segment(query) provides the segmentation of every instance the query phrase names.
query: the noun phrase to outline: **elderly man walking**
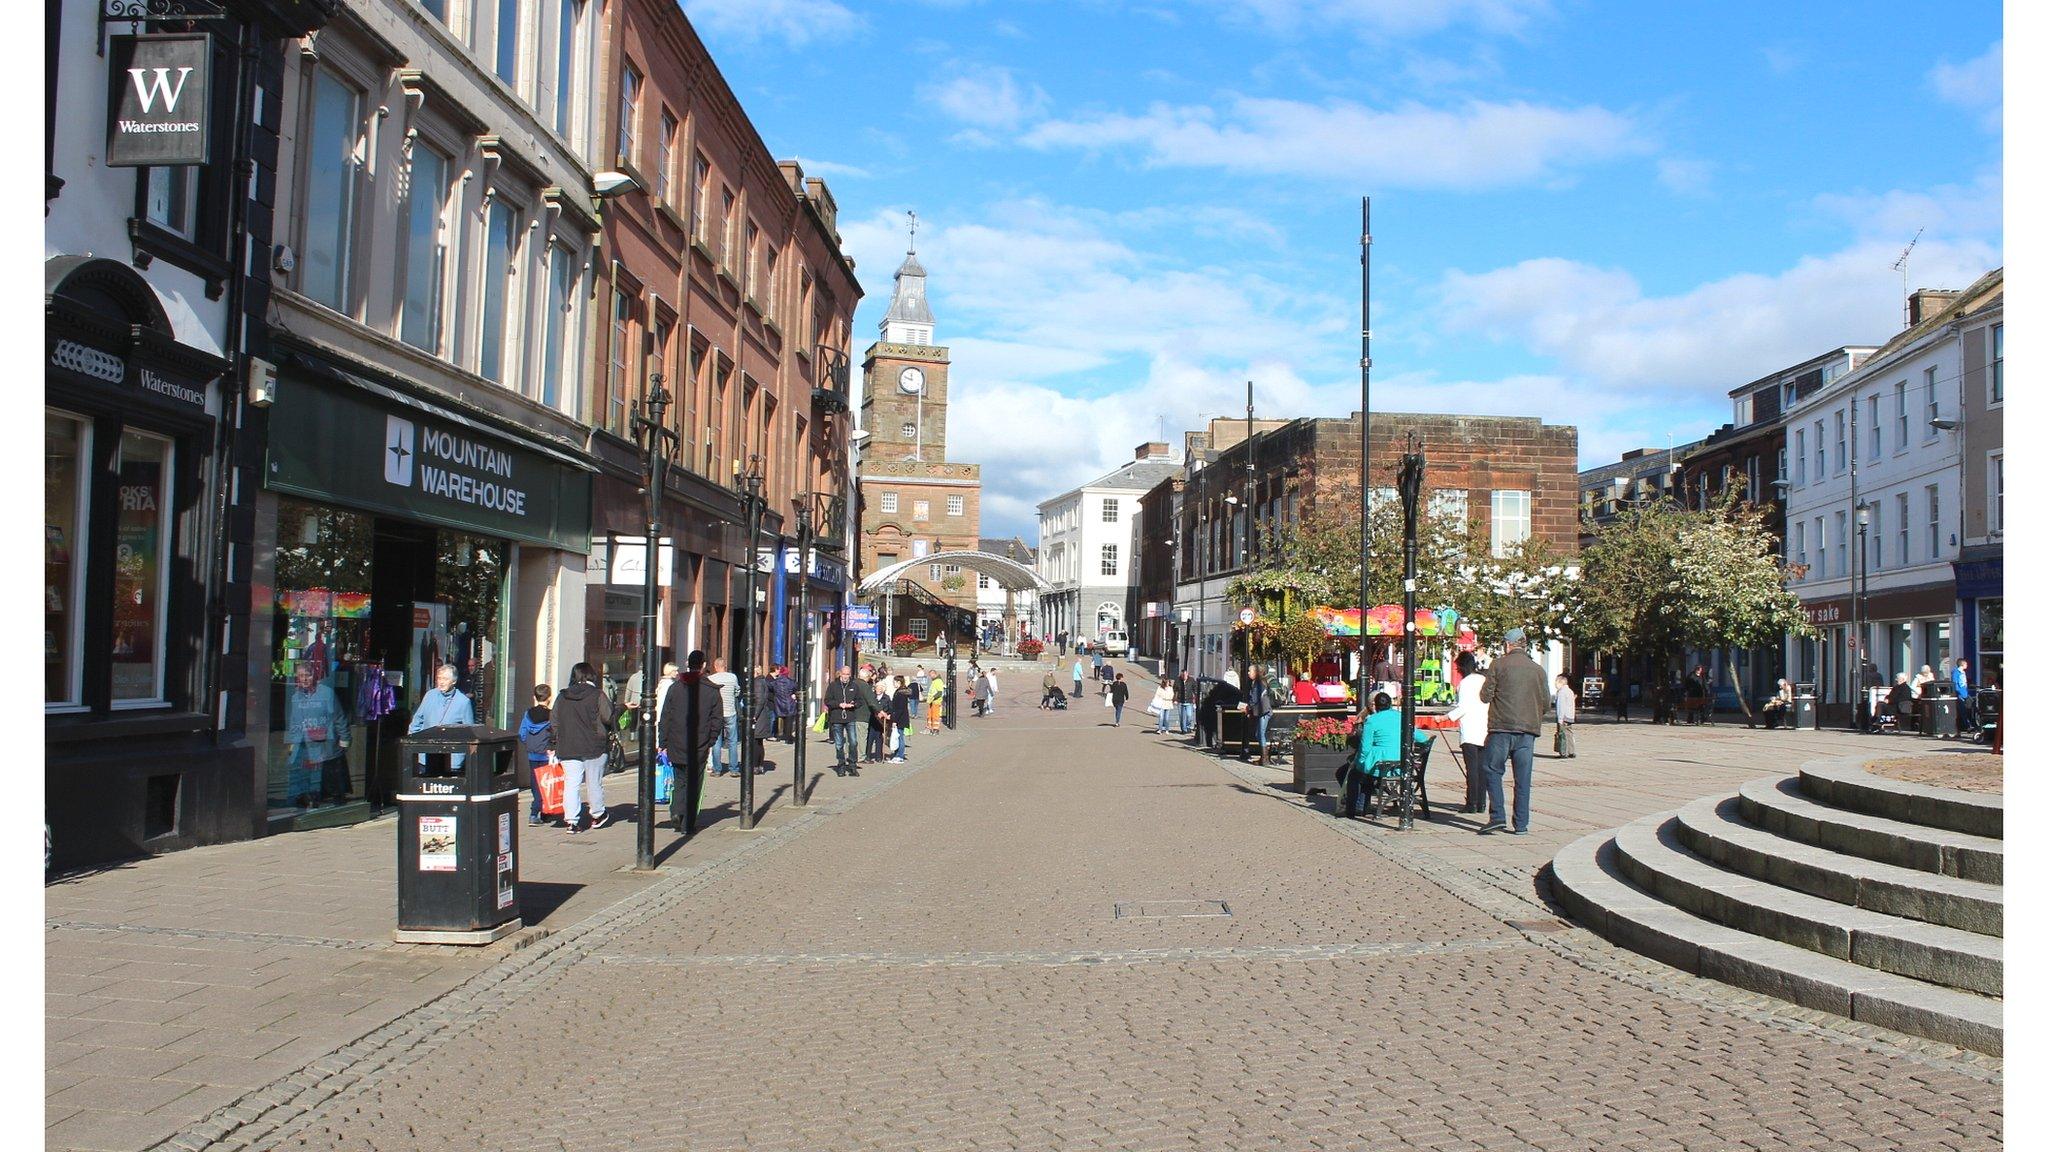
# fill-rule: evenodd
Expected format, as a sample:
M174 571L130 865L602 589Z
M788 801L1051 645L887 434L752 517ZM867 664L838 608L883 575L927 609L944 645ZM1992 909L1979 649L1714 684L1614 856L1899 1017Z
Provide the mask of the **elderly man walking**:
M1527 653L1525 630L1513 627L1504 635L1505 651L1490 667L1480 698L1488 707L1487 778L1489 817L1481 835L1510 829L1506 815L1504 775L1512 761L1515 783L1513 834L1528 833L1535 742L1550 702L1547 675Z

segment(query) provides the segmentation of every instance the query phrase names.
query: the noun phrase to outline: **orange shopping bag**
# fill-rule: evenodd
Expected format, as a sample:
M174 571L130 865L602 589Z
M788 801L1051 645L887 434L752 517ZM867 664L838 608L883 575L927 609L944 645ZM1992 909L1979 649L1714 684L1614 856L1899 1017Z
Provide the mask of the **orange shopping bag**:
M547 816L561 816L564 809L564 772L561 763L553 760L533 767L533 778L541 799L541 813Z

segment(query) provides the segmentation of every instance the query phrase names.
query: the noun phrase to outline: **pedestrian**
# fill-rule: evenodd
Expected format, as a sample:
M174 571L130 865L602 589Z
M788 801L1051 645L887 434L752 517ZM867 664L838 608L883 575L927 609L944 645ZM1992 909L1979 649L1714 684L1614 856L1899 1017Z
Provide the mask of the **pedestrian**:
M656 746L659 747L660 719L664 713L668 697L668 690L681 674L679 666L672 662L667 662L663 666L661 679L656 688L655 717L655 732Z
M425 693L408 726L408 734L415 734L432 727L473 725L476 721L473 706L467 695L457 689L457 671L453 665L443 664L436 669L436 688ZM459 772L466 761L466 754L456 753L451 756L451 769ZM427 754L422 753L417 756L417 763L424 768Z
M538 684L532 691L533 704L522 716L518 732L521 745L526 752L530 768L536 772L532 788L533 794L530 804L528 826L538 826L543 822L541 797L537 774L538 768L554 759L557 751L550 707L552 688L546 684Z
M351 790L346 755L349 739L349 721L331 685L319 675L313 662L301 661L294 668L295 688L287 701L286 722L288 795L299 808L310 807L313 802L338 803L346 799Z
M1113 712L1113 726L1120 726L1122 712L1129 695L1129 690L1122 673L1117 673L1109 688L1109 698Z
M924 690L926 696L924 711L927 734L937 734L940 729L945 698L946 686L944 681L939 675L933 674Z
M1267 733L1273 706L1270 690L1260 666L1255 665L1250 667L1245 686L1245 710L1249 729L1246 740L1240 742L1240 760L1247 762L1252 741L1256 740L1259 750L1259 764L1268 765Z
M598 686L596 669L587 662L579 662L571 669L571 683L561 691L553 709L557 751L564 773L564 825L571 834L603 828L611 820L602 791L602 778L606 764L609 735L617 719L617 707ZM587 806L589 818L588 826L582 825Z
M710 775L714 777L729 773L739 776L741 763L738 722L738 677L729 671L725 660L720 658L713 661L711 673L704 679L718 691L722 723L713 751L715 759Z
M834 773L839 776L858 775L854 731L863 709L862 695L849 667L841 663L836 670L835 678L826 688L821 702L826 714L827 726L835 751Z
M1157 715L1155 734L1166 734L1169 715L1177 716L1179 712L1173 680L1168 679L1160 681L1149 710Z
M1103 679L1102 672L1104 661L1103 653L1099 646L1091 645L1090 652L1094 673L1099 680Z
M1057 678L1053 670L1048 670L1042 678L1041 685L1041 701L1039 706L1041 710L1050 710L1057 687Z
M679 832L694 825L694 815L701 792L702 775L713 745L725 728L721 692L705 673L705 653L695 649L686 656L687 669L668 686L659 714L657 736L676 774L670 804L673 827Z
M921 720L923 716L925 699L928 693L931 675L921 663L916 667L911 679L913 694L911 700L911 717L913 721Z
M1959 659L1955 662L1951 675L1951 680L1958 703L1958 723L1960 732L1967 734L1976 732L1979 726L1968 677L1969 663L1968 659Z
M750 721L754 773L759 774L774 770L772 765L766 760L765 742L776 733L777 714L772 672L765 666L756 666L752 680Z
M1515 783L1513 833L1520 836L1528 831L1535 740L1548 704L1547 676L1526 651L1526 634L1520 627L1509 629L1504 638L1505 651L1491 666L1480 696L1488 705L1489 731L1487 773L1489 809L1489 822L1479 830L1483 835L1508 829L1503 777L1512 761Z
M876 665L861 681L863 705L866 709L867 728L863 753L863 763L879 763L885 759L885 735L888 722L887 702L881 689L887 667Z
M889 762L897 764L906 763L909 749L910 705L915 690L908 680L898 680L895 684L889 700L890 731L893 735L893 753Z
M1191 673L1183 670L1177 678L1175 693L1179 708L1176 734L1187 735L1195 734L1197 705L1195 680Z
M1083 694L1084 678L1084 662L1081 656L1077 654L1072 667L1072 681L1073 687L1071 695L1078 699Z
M992 715L995 707L997 697L999 693L999 683L996 669L992 666L986 673L988 691L984 707L984 715Z
M1456 702L1446 715L1459 724L1460 755L1465 768L1466 785L1465 812L1475 814L1485 811L1487 781L1488 705L1480 696L1487 677L1471 652L1461 652L1455 664L1459 677Z
M976 671L973 677L972 686L974 709L975 715L980 716L986 715L988 711L990 688L989 676L986 672Z
M783 742L793 744L798 737L798 718L797 683L787 665L776 666L771 682L772 697L777 735Z
M1558 758L1576 758L1575 736L1576 700L1567 675L1560 673L1555 678L1553 705L1557 718L1557 728L1554 738L1554 755Z

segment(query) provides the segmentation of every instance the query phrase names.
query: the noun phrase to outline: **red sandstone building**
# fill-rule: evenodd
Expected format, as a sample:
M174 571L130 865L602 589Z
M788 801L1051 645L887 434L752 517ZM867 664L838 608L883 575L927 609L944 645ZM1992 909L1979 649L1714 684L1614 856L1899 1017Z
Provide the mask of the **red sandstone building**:
M681 437L667 486L663 523L675 546L664 564L660 645L674 652L698 648L737 661L737 628L749 560L766 556L757 599L758 658L793 662L788 638L796 632L797 578L784 559L795 540L795 510L802 499L822 510L849 494L846 395L850 322L862 291L839 244L834 199L822 180L806 178L797 163L773 159L679 6L667 0L614 0L603 21L605 107L596 167L630 176L635 189L605 201L597 285L592 452L600 466L593 496L594 559L587 608L591 648L615 677L634 665L640 648L643 454L630 421L657 373L672 398L667 420ZM761 475L765 510L761 538L750 547L738 492L750 466ZM828 557L811 576L813 614L838 604L846 566ZM821 547L835 550L839 538L820 522Z

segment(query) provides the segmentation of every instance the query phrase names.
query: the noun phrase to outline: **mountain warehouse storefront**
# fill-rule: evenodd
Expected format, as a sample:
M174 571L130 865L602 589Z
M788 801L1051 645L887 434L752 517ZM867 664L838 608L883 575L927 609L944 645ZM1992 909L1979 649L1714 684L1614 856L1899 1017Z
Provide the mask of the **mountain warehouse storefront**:
M270 413L264 499L259 514L257 587L269 586L269 604L257 605L263 666L251 669L250 735L260 743L263 794L271 832L362 820L391 804L400 780L399 740L441 665L451 665L479 724L515 727L534 683L556 673L555 640L563 636L580 646L584 563L589 549L590 471L575 455L442 401L372 380L301 354L280 367L278 397Z

